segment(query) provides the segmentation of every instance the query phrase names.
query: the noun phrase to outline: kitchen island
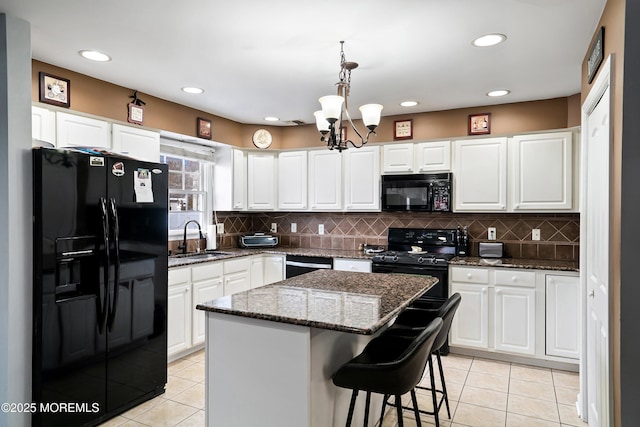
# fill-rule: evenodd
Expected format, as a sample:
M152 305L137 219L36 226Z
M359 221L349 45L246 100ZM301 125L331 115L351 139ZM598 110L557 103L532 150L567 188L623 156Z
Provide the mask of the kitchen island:
M349 404L350 391L334 387L330 377L337 368L360 352L370 339L385 328L402 310L437 282L435 278L424 276L348 272L329 270L319 270L263 287L216 299L196 307L207 312L206 357L206 414L208 427L225 426L322 427L344 425ZM363 409L357 408L355 417L362 417ZM376 417L372 409L371 425L375 425ZM354 418L354 425L362 424L362 419Z

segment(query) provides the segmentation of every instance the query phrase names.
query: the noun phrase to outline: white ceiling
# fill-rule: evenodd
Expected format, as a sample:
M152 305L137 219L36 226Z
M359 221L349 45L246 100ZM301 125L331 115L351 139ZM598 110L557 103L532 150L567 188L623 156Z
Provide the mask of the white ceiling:
M383 116L561 97L580 92L581 64L607 0L269 0L178 0L0 0L0 11L31 22L33 58L243 123L264 124L264 116L278 116L283 126L293 119L313 123L313 112L319 108L318 97L335 92L334 83L338 80L340 40L345 40L346 59L361 64L352 74L350 112L358 118L356 106L372 102L384 104ZM477 48L470 43L477 36L495 32L507 35L507 41L495 47ZM108 63L93 63L82 58L77 51L96 48L114 58ZM193 96L180 91L181 86L201 86L206 93ZM501 98L486 97L488 90L510 89L512 94ZM419 101L418 107L402 108L398 103L409 99Z

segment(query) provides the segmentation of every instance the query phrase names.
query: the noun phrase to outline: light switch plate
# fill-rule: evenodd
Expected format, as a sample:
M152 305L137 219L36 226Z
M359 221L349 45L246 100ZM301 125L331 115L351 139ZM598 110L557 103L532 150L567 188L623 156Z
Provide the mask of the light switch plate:
M318 227L318 234L323 235L325 230L324 229L324 224L319 224Z
M488 240L496 240L496 228L494 227L489 227L487 231L488 237L487 235Z
M540 233L540 229L532 229L532 240L537 241L539 241L541 237Z
M297 231L297 223L293 222L292 224L291 222L291 231L292 233L296 233Z
M277 223L271 223L271 225L270 232L275 233L277 233Z
M216 226L216 230L217 234L221 235L224 234L224 223L217 223Z

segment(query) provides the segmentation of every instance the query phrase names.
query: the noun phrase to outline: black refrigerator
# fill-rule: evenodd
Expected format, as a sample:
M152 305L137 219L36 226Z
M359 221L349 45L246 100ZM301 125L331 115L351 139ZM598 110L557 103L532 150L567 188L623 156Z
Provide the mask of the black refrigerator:
M89 150L67 150L36 148L33 152L34 225L33 320L33 399L38 409L32 416L33 426L72 426L95 425L163 392L167 378L167 235L168 172L166 165L145 162Z

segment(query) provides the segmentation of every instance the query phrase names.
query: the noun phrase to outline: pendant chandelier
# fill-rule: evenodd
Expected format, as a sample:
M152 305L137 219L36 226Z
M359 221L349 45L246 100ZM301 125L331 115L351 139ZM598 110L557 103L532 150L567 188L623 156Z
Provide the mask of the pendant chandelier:
M362 120L368 131L365 137L359 132L353 122L349 113L347 99L350 91L351 71L359 66L356 62L346 62L343 46L345 41L340 41L341 47L341 56L339 80L336 84L337 88L337 95L330 95L319 98L322 109L314 113L318 130L322 134L321 141L325 142L330 150L336 149L340 151L347 149L349 144L356 148L360 148L368 142L368 138L372 134L376 135L375 130L379 124L383 106L379 104L368 104L358 107L362 115ZM345 138L341 131L342 118L343 112L360 142L354 142Z

